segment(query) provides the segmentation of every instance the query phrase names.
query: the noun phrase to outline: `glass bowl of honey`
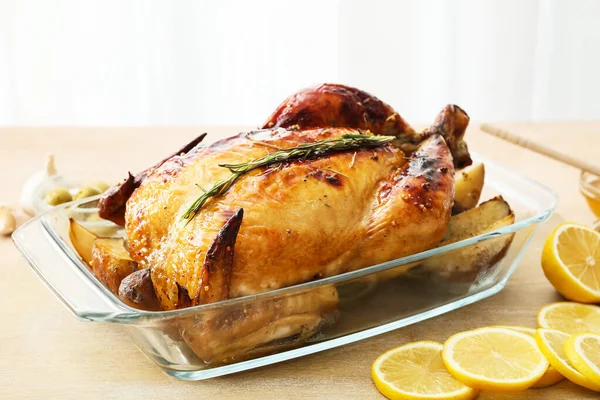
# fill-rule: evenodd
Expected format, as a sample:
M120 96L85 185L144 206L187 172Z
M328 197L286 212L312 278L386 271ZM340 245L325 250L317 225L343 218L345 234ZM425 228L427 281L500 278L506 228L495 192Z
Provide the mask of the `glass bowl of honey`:
M600 177L589 172L582 171L580 181L580 191L583 195L587 202L589 207L595 216L599 219L595 222L594 226L596 229L600 229Z

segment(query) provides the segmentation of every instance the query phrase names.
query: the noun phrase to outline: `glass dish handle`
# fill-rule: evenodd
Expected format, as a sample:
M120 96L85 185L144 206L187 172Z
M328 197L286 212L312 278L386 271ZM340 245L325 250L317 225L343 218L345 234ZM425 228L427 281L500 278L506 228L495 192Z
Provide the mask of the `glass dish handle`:
M127 309L118 305L76 265L73 262L50 235L44 226L40 218L34 218L15 231L12 236L14 243L33 270L50 290L66 305L77 318L87 321L95 320L99 321L113 319L117 316L126 317Z

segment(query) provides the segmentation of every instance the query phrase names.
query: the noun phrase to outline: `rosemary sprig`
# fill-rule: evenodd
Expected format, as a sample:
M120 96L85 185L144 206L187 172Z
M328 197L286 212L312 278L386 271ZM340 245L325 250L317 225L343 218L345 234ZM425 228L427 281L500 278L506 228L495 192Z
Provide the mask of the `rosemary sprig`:
M206 190L202 189L204 193L193 203L182 217L182 219L191 220L199 211L209 198L221 195L228 191L231 186L244 174L258 168L273 166L279 166L290 161L319 158L336 153L360 149L361 148L373 148L382 146L396 138L392 136L380 136L357 134L346 134L339 138L328 139L311 143L305 143L292 148L275 151L263 157L248 162L236 164L220 164L219 166L230 170L233 173L228 177L214 184L210 189Z

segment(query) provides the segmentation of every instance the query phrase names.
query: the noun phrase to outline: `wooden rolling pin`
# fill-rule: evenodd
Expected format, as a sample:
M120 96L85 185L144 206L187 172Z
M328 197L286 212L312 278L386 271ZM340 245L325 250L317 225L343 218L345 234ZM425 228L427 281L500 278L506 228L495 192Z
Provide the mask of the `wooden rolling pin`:
M539 143L531 142L523 138L509 132L494 127L487 124L481 124L481 130L487 133L517 145L533 151L551 158L595 175L600 176L600 167L588 163L577 159L569 155L557 151Z

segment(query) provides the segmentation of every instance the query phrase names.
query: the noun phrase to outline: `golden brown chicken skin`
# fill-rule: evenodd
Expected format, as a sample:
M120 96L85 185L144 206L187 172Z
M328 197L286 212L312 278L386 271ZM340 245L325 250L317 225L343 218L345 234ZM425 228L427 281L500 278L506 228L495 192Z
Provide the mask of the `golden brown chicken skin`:
M133 259L150 270L151 281L162 309L169 310L210 303L285 287L358 269L433 248L442 240L450 216L454 194L454 167L471 162L463 137L468 121L466 113L456 106L446 106L430 129L417 133L387 105L364 92L339 85L323 85L300 92L286 100L259 131L244 133L207 145L198 145L170 158L147 171L127 202L125 216L128 248ZM197 356L208 363L242 359L280 348L282 344L297 345L313 334L336 314L338 296L335 288L326 286L282 298L270 298L247 306L228 303L197 318L194 313L178 322L180 334ZM235 164L259 158L281 148L289 148L326 139L338 138L347 133L368 133L394 135L396 140L382 147L339 153L316 159L291 162L274 167L254 170L244 175L223 195L211 198L191 220L181 218L202 191L231 173L219 164Z
M466 144L463 137L470 118L459 106L449 105L439 114L433 127L423 132L415 132L398 113L385 103L368 93L358 89L338 84L324 84L302 90L285 99L263 125L264 129L278 128L295 129L338 127L367 131L373 134L395 136L394 145L408 154L412 153L424 139L434 134L440 134L445 140L452 154L455 167L462 168L472 163ZM199 150L199 145L206 135L202 134L169 157L150 168L135 175L130 175L121 183L109 189L99 201L99 215L120 225L124 225L125 204L135 189L157 168L169 160L181 161L178 155Z
M150 267L155 290L164 310L178 308L180 287L194 295L207 284L201 280L206 255L225 222L241 208L245 214L236 240L228 297L237 297L266 291L333 275L433 248L442 239L452 206L454 174L451 155L442 137L437 134L424 141L406 164L403 152L391 145L375 149L338 154L310 161L294 162L272 170L258 170L244 176L223 196L210 200L191 221L180 221L181 216L200 193L196 185L207 187L229 173L217 164L245 161L260 157L274 150L256 142L287 148L303 143L343 136L349 130L332 128L301 131L260 131L211 145L194 154L162 164L134 193L127 206L127 233L129 249L135 260Z
M302 90L290 96L281 104L277 108L264 124L262 128L270 128L277 127L290 128L296 126L300 128L336 127L344 127L362 130L370 130L373 134L386 135L414 134L414 130L388 105L370 94L359 89L338 84L323 84Z
M412 153L422 141L433 134L439 134L445 139L452 154L455 168L462 168L472 163L466 143L463 138L469 119L465 111L454 105L448 105L438 116L432 128L421 132L416 132L392 107L365 91L339 84L322 84L296 92L282 102L264 124L263 128L281 127L288 128L343 127L361 130L367 130L377 135L387 135L396 137L395 145L407 153Z

